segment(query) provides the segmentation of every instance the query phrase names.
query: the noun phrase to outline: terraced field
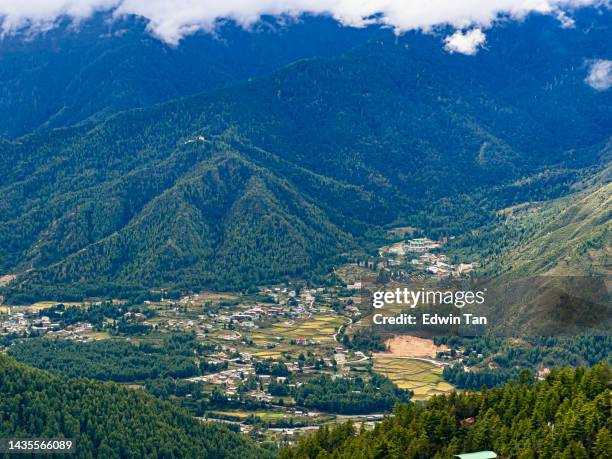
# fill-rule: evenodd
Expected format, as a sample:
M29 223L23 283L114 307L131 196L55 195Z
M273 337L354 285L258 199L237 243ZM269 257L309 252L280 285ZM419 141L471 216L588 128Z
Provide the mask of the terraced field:
M443 380L442 373L442 368L435 365L429 362L407 358L375 357L374 358L374 370L386 376L394 382L401 388L410 390L414 392L413 400L425 400L434 395L441 394L449 392L454 389L452 385Z
M343 318L332 315L322 315L303 320L289 320L276 323L268 328L258 330L250 335L251 339L259 346L264 346L268 343L289 342L292 340L300 339L312 340L321 344L334 342L333 336L337 330L344 322Z

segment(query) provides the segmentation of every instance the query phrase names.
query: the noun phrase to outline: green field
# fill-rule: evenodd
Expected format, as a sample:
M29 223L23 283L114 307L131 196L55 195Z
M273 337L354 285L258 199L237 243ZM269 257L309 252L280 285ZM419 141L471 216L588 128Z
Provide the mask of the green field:
M261 421L273 423L276 422L286 422L291 420L295 422L302 422L306 424L311 424L319 422L329 421L333 420L333 416L325 415L319 416L315 419L304 415L296 415L292 413L273 411L255 411L233 410L224 411L222 410L212 410L207 413L213 417L230 420L237 422L241 422L252 416L258 417Z

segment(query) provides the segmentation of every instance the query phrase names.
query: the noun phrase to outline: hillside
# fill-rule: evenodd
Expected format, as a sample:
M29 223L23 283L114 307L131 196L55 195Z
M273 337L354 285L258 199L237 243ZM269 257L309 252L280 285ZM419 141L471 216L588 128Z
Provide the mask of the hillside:
M456 243L468 247L474 253L479 252L485 261L485 272L495 276L511 273L516 276L544 275L561 276L580 276L590 274L611 275L612 239L612 184L607 177L609 167L598 175L593 176L588 187L563 197L549 201L526 203L499 211L497 221Z
M563 369L554 371L544 381L533 383L528 373L521 374L521 383L510 383L498 389L434 397L423 406L397 405L393 416L371 430L357 433L351 425L344 425L329 429L324 428L300 441L297 446L282 451L280 458L373 458L377 457L434 458L448 458L455 454L486 450L492 450L503 458L606 458L612 448L610 390L611 376L610 367L604 364L588 369Z
M341 228L338 219L342 213L331 214L329 208L317 206L317 202L285 179L233 153L220 151L210 153L210 157L196 164L184 175L139 208L133 201L144 198L156 184L152 183L151 169L147 169L148 180L142 175L144 189L135 191L139 179L133 175L111 187L107 185L96 187L89 199L77 201L78 213L67 209L65 215L45 231L35 247L27 252L28 262L42 267L29 272L20 289L31 290L40 285L72 286L72 290L58 289L57 293L47 288L46 293L67 298L84 290L91 294L104 295L121 288L163 285L186 287L197 285L216 288L243 287L290 277L306 276L324 272L337 256L352 247L352 236ZM125 206L135 210L125 226L121 226L121 209L107 204L118 199L125 199ZM328 197L334 197L334 182L317 183L319 177L306 175L313 189L327 185ZM368 206L368 195L361 192L348 201ZM165 163L153 172L165 181ZM106 229L99 241L92 236ZM339 196L348 187L337 186ZM191 149L204 148L198 144ZM76 243L80 249L73 253Z
M53 376L18 363L5 356L0 356L0 436L5 437L74 438L76 443L75 457L81 458L138 457L170 457L183 458L206 457L237 457L256 458L272 456L266 451L256 446L244 437L218 424L203 424L169 403L160 401L142 391L123 388L115 384Z
M600 26L607 13L582 17L576 30L560 29L551 18L534 16L522 23L494 29L495 49L472 57L445 53L437 37L411 33L396 39L376 39L336 58L300 60L269 76L212 92L148 108L119 113L101 121L91 119L77 126L38 132L0 144L0 271L21 276L10 288L39 297L65 298L163 286L235 288L328 270L336 260L386 224L409 223L436 235L459 234L492 221L495 210L527 201L552 199L569 192L576 179L601 168L608 161L599 146L609 138L610 92L597 92L585 85L583 59L599 52L610 30ZM519 66L528 67L532 79L524 80L509 66L497 76L497 84L512 83L521 87L509 98L490 77L506 61L504 51L512 52ZM537 57L549 49L546 61Z
M332 19L321 17L305 17L298 21L283 21L268 17L248 32L232 22L219 24L215 34L198 34L188 37L178 47L166 44L151 35L144 20L132 16L111 18L110 13L100 13L75 25L64 18L55 27L40 34L28 36L6 34L0 42L0 135L14 138L35 131L71 125L92 117L102 119L118 111L136 107L142 107L226 86L268 73L299 59L340 54L374 37L391 33L375 28L354 29L341 27Z
M612 245L612 182L590 190L547 203L531 215L527 215L523 218L519 217L519 225L531 234L511 245L503 256L505 268L519 274L526 273L544 273L552 275L581 275L587 273L611 273Z
M455 241L454 246L457 256L480 256L483 264L478 276L486 282L489 300L485 312L494 325L488 333L512 336L519 333L523 336L552 336L588 333L608 334L611 316L609 291L611 270L612 240L612 184L609 180L609 167L598 174L594 174L586 181L573 185L578 190L566 196L548 201L530 202L500 210L495 221Z

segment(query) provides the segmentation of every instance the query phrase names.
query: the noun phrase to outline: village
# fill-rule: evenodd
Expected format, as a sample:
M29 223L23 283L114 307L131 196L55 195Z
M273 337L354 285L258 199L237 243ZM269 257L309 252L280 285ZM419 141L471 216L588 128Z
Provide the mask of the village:
M361 303L362 280L373 273L357 262L335 269L343 283L337 285L315 286L297 282L261 287L253 294L199 292L173 299L161 297L158 301L147 301L134 309L115 299L114 306L123 312L118 316L96 324L84 319L64 325L62 318L67 309L57 309L58 303L48 302L22 306L0 306L0 337L9 343L9 338L42 336L79 342L88 342L112 339L141 343L152 342L173 333L192 333L207 351L195 358L205 360L210 370L203 374L184 378L184 382L200 385L205 392L222 394L229 408L208 410L201 418L237 424L245 433L257 429L261 434L289 441L300 433L325 423L354 418L370 427L383 418L383 413L369 413L350 416L299 406L289 394L315 377L325 375L333 378L370 378L372 374L384 375L401 388L412 391L414 400L425 400L434 394L445 393L454 388L441 378L443 367L462 361L461 353L450 355L446 349L414 346L387 344L385 350L358 349L350 345L351 337L368 326L370 310ZM408 265L433 279L464 275L478 267L477 263L449 264L447 256L439 252L445 242L416 238L382 247L371 263L378 268L391 271ZM95 301L62 305L66 308L102 307L103 301ZM141 337L122 332L119 324L127 324L130 330L144 331ZM46 314L46 310L55 308L53 318ZM280 384L282 392L273 392Z
M450 264L448 256L440 252L447 241L446 237L439 241L434 241L426 237L421 237L399 242L383 247L379 250L379 254L384 262L384 267L394 272L405 274L417 272L427 274L433 276L438 279L446 279L450 277L460 277L469 274L481 266L478 262L469 262L454 264Z

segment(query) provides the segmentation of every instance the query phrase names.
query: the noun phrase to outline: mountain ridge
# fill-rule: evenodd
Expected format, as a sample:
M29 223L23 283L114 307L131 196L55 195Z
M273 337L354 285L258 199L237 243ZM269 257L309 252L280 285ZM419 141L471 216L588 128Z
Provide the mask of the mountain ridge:
M53 266L67 259L77 259L116 233L131 234L129 246L138 253L149 253L138 266L159 266L159 272L144 276L148 289L173 276L171 266L156 265L152 250L169 221L161 223L149 213L151 232L130 230L129 224L168 192L176 202L164 204L167 210L183 206L188 219L182 228L191 231L185 238L196 243L193 251L201 257L199 270L190 287L200 286L211 272L215 275L203 284L221 286L226 272L240 273L242 258L222 248L221 238L228 236L233 248L241 235L254 251L263 236L264 209L276 216L273 221L285 229L273 238L290 237L296 257L285 257L286 269L270 268L276 275L255 275L250 259L252 281L286 278L326 264L350 249L350 241L394 223L408 223L439 235L455 235L491 222L496 210L533 199L536 194L550 200L571 192L575 178L607 161L598 146L609 137L602 120L609 113L609 93L598 93L584 85L584 68L570 69L585 45L591 54L608 30L594 29L571 51L558 52L552 68L569 74L552 86L537 70L550 64L529 53L520 63L535 66L530 74L536 83L514 90L518 97L510 104L489 81L485 70L471 71L475 63L493 71L503 51L483 52L475 57L445 54L435 37L412 34L391 40L372 41L336 58L300 60L272 74L223 89L114 115L100 122L88 121L76 126L35 133L0 145L0 207L7 219L0 224L0 270L24 273L16 284L23 286L54 271L52 281L74 278ZM209 213L222 220L226 215L224 203L246 201L240 208L252 211L260 199L259 216L246 214L245 221L232 220L227 233L205 218L176 191L178 185L219 153L240 159L266 186L251 186L256 199L245 198L241 175L228 176L232 198L198 193L199 206L213 203ZM574 36L580 32L561 30L547 18L536 17L496 31L490 39L502 42L517 32L527 34L539 27L544 31L539 47L552 47L551 35ZM124 278L108 257L119 249L106 246L97 262L110 267L105 282ZM573 90L575 107L567 113L555 105L556 95ZM163 247L187 263L187 248L174 243ZM563 136L555 135L558 116L571 125ZM208 257L215 252L217 264L228 263L220 273ZM87 268L93 285L104 277ZM205 222L215 229L210 233L197 233ZM274 252L272 239L265 239L266 253ZM236 282L225 287L247 285L238 273ZM532 108L533 98L543 98L543 103ZM299 213L304 207L312 210L310 217ZM523 35L517 42L526 47Z

